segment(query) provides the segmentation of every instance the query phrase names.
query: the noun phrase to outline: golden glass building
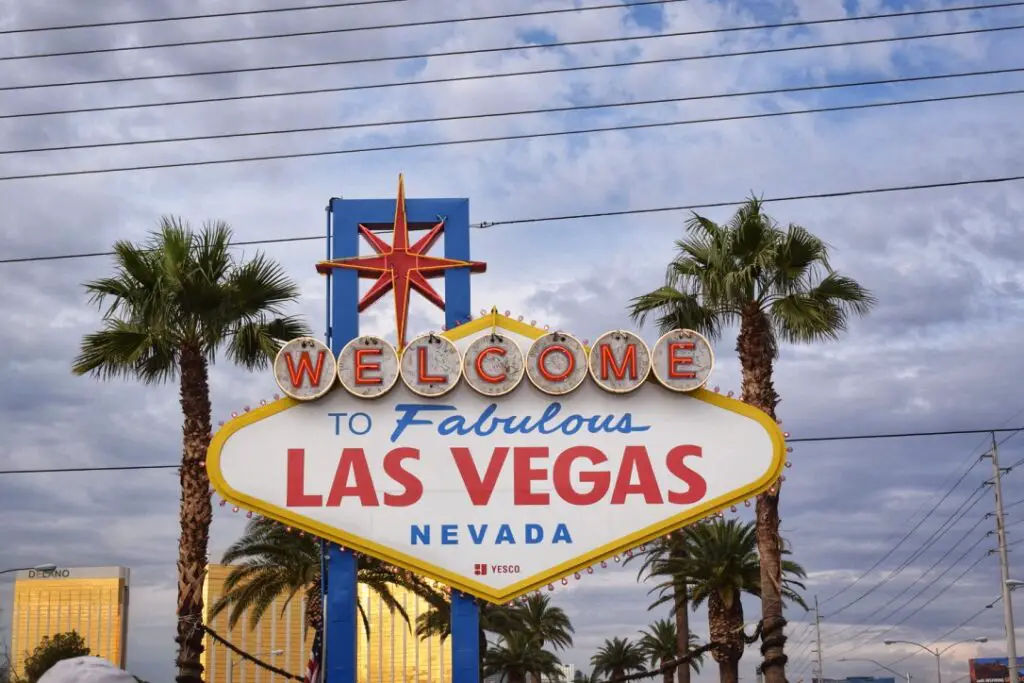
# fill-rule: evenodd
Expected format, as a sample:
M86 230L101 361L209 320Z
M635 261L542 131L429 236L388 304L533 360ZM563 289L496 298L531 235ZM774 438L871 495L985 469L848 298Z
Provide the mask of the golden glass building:
M28 570L17 573L14 587L11 646L14 671L22 676L25 659L45 637L74 630L83 637L92 654L125 668L128 615L129 571L126 567L92 567L88 568L58 568L49 572Z
M358 635L359 683L443 683L451 680L450 661L450 642L441 642L439 638L419 639L414 632L416 617L429 609L428 603L409 592L395 586L392 592L408 614L412 627L408 626L399 613L392 614L378 597L360 584L359 597L370 625L369 640L361 621ZM285 597L278 597L265 613L256 627L252 628L247 615L243 615L233 630L228 628L228 609L213 619L209 618L210 607L223 595L224 583L231 569L230 565L209 565L204 591L206 622L213 630L240 649L274 666L299 676L305 675L313 635L305 629L305 598L299 593L285 606ZM203 662L208 683L288 683L288 679L246 661L207 635L204 642Z

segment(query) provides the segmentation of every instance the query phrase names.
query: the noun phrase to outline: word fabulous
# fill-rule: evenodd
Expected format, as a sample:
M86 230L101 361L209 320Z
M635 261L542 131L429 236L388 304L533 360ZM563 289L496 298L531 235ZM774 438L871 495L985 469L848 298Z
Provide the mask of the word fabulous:
M488 397L504 396L514 390L526 377L539 390L555 397L573 392L590 376L603 390L620 394L633 392L652 375L665 387L676 392L692 392L707 383L715 362L709 340L693 330L678 329L661 336L652 348L631 331L612 331L601 335L589 349L573 336L559 332L546 333L532 342L525 354L517 342L500 332L477 336L462 352L445 337L429 334L417 337L399 354L393 346L379 337L365 336L350 341L335 358L324 343L308 336L287 342L275 358L274 369L277 384L285 394L297 400L308 401L323 397L338 380L347 391L360 398L375 398L388 393L400 379L413 392L429 399L449 393L462 378L472 389Z

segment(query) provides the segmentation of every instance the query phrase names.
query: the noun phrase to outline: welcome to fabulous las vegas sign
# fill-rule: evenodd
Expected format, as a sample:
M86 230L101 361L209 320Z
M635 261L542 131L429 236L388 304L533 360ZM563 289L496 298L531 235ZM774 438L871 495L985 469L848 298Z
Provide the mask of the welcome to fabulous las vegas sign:
M504 602L757 495L776 484L784 468L783 432L767 415L745 404L703 389L715 362L707 339L690 330L670 331L649 348L636 333L615 329L588 346L569 333L547 331L494 312L446 331L414 338L400 351L380 337L362 336L349 342L336 357L321 341L308 337L288 342L277 356L273 373L286 397L232 419L214 436L207 463L215 489L230 502L363 553L369 554L493 602Z

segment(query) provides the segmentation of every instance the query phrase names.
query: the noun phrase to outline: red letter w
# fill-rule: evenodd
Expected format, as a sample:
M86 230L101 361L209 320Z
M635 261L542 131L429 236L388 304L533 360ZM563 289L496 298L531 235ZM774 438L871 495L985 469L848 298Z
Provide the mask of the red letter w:
M317 363L314 369L310 359L310 355L308 351L302 351L298 363L298 367L295 367L292 354L286 354L286 360L289 376L293 387L298 388L302 387L303 376L308 374L311 386L316 387L320 386L322 372L325 354L321 349L318 353Z

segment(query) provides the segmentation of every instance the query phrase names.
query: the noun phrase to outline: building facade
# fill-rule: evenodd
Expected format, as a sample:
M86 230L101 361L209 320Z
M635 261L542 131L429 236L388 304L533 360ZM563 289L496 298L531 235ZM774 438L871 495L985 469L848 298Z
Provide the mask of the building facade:
M978 658L969 660L969 667L970 683L1007 683L1009 679L1008 657L1000 658ZM1024 657L1017 657L1019 680L1024 683Z
M126 667L130 571L124 567L60 568L48 572L25 570L16 575L12 605L11 643L13 671L23 676L25 660L44 638L74 630L83 637L92 655L101 657L122 668Z
M434 638L422 640L415 635L416 618L428 610L429 604L412 593L394 586L392 592L409 617L409 626L398 612L392 613L375 594L360 584L359 599L369 625L369 639L364 628L358 630L359 683L443 683L451 680L450 642ZM277 598L254 629L244 614L233 630L228 628L228 609L213 619L209 618L210 608L224 594L224 583L231 569L230 565L209 565L204 592L206 623L217 633L240 649L274 666L299 676L303 675L310 655L312 635L305 627L305 596L297 593L287 605L284 596ZM204 639L203 663L209 683L290 683L287 678L246 661L208 635Z

